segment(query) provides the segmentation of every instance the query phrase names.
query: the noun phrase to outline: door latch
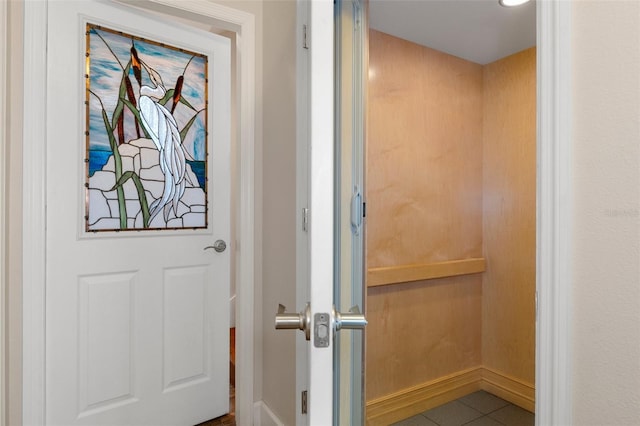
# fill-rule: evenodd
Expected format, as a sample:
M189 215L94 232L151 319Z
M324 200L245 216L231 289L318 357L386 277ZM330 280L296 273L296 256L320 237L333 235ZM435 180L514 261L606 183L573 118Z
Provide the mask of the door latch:
M329 313L316 313L314 316L314 346L319 348L328 347L329 345L330 321L331 319Z
M320 348L329 347L330 343L330 333L334 333L342 329L364 329L368 322L357 306L352 307L348 313L337 312L334 305L331 313L316 313L313 318L314 340L314 346ZM280 304L275 319L275 329L287 329L302 330L305 334L306 341L311 339L311 313L310 304L307 303L304 310L299 313L287 313L284 305Z

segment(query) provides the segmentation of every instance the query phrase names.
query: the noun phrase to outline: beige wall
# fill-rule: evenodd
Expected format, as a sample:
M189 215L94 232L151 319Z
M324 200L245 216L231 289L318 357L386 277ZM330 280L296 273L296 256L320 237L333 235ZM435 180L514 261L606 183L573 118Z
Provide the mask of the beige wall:
M274 318L279 302L292 309L296 307L296 197L296 48L296 0L225 0L218 3L252 13L256 16L257 77L256 98L260 113L256 118L260 152L256 152L256 190L262 193L262 213L257 219L256 225L262 228L261 286L256 288L255 324L256 370L254 399L263 401L275 415L287 425L295 425L296 392L295 363L295 332L275 331Z
M295 368L295 332L275 331L274 318L279 302L293 309L296 304L296 204L296 109L296 58L295 54L296 26L296 0L225 0L218 3L252 13L256 16L256 44L257 48L256 69L257 82L256 97L260 114L256 117L257 125L256 137L261 140L261 152L256 152L256 190L262 193L262 214L257 219L256 227L262 230L261 285L256 288L255 299L255 352L256 369L254 399L263 401L275 415L287 425L295 424L296 391Z
M532 48L484 66L483 140L483 254L486 260L486 271L483 275L482 306L482 362L484 367L533 386L535 382L535 308L536 268L536 49Z
M572 42L573 66L573 173L572 322L572 364L573 425L640 425L640 143L640 1L625 1L578 1L573 4Z
M295 331L276 331L274 327L274 317L280 302L294 312L301 308L296 306L296 91L296 0L264 2L264 62L264 106L263 209L263 306L262 321L263 357L262 371L263 377L262 398L272 411L287 425L295 425L296 389L296 370Z

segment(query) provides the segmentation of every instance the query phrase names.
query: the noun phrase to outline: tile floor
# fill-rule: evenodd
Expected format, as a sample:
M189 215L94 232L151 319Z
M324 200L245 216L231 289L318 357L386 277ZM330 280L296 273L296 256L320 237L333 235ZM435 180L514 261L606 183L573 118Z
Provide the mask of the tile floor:
M484 391L479 391L432 409L394 424L396 426L518 426L533 426L535 422L533 413L527 411L491 394Z

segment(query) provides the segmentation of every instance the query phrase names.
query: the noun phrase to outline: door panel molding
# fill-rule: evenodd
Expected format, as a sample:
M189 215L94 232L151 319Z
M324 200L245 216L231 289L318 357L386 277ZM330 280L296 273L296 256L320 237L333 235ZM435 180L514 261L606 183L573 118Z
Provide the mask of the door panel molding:
M46 406L45 392L45 339L46 335L45 274L45 224L46 152L44 148L46 139L46 91L47 1L24 3L24 108L23 141L23 225L23 425L44 425ZM202 0L186 1L175 0L136 1L136 6L162 12L168 12L236 32L236 47L238 52L237 73L239 85L239 100L237 125L239 160L237 178L239 210L236 294L237 305L236 322L239 329L237 344L236 417L238 424L252 424L254 381L254 288L259 287L260 229L255 227L261 213L261 197L255 184L255 151L259 151L255 135L256 108L255 95L255 15Z

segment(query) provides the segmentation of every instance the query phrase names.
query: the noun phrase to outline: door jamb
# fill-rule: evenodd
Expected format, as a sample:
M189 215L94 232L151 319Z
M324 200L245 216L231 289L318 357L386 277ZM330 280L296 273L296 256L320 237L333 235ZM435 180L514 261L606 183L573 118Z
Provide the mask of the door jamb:
M537 74L538 78L537 127L537 226L536 301L536 425L568 425L572 423L571 346L571 236L572 195L571 168L572 162L571 117L571 19L572 3L561 0L537 1Z
M43 99L46 93L47 75L47 2L24 2L24 117L31 117L23 123L23 170L30 171L23 174L23 357L23 425L44 425L46 408L45 387L45 340L46 336L45 297L45 242L46 126L46 103ZM177 0L136 1L136 6L143 6L159 11L169 11L198 18L202 21L237 33L239 107L238 111L239 171L239 217L237 253L238 272L236 290L237 311L236 320L238 330L237 341L236 417L238 424L253 424L254 368L254 290L260 286L260 234L261 195L255 181L255 153L260 142L256 137L255 60L255 15L203 0L184 2Z

